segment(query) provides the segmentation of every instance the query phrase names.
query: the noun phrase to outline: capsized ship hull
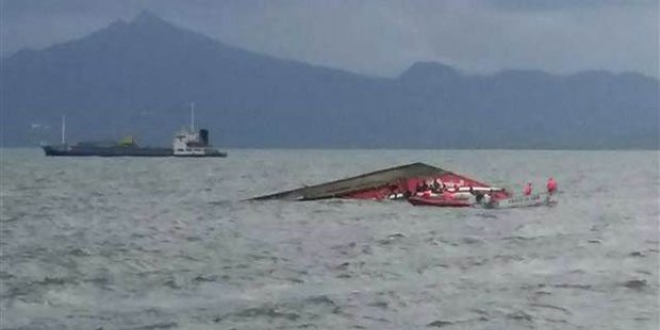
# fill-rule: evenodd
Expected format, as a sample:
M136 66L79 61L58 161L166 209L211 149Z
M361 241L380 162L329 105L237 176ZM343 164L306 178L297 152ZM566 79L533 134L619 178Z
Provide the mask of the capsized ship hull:
M551 194L540 194L519 197L513 196L511 192L443 169L422 163L414 163L401 166L389 168L352 177L272 194L252 198L252 200L315 200L336 198L383 200L390 199L407 199L410 204L417 206L453 207L515 208L519 207L550 206L558 204ZM432 185L437 182L437 186Z
M313 200L335 198L368 199L374 200L395 199L404 199L414 195L418 192L418 186L424 182L438 180L442 182L444 186L455 189L471 187L475 188L490 189L489 185L446 170L441 168L422 163L414 163L390 168L340 180L253 198L255 200Z

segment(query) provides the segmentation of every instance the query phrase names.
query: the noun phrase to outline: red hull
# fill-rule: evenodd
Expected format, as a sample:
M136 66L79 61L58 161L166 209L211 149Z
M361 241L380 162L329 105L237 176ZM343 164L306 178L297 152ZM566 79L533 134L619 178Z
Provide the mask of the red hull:
M439 197L432 197L414 196L407 199L412 204L416 206L424 206L447 207L468 207L473 206L473 202L469 200L465 200L451 199Z
M478 181L442 169L421 163L416 163L373 172L353 177L254 198L256 200L284 199L289 200L313 200L334 198L370 199L374 200L393 199L403 199L416 194L423 190L432 189L433 184L437 183L437 190L442 188L453 193L458 192L466 193L472 190L483 193L491 191L492 197L508 197L508 193ZM421 200L416 204L414 200L410 202L416 205L424 205L456 207L464 207L472 205L469 201L453 198L443 198L434 201Z

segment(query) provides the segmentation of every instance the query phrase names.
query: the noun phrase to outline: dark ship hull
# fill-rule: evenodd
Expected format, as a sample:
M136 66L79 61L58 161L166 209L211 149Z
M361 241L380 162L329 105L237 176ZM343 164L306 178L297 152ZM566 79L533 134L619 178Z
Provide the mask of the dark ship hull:
M140 147L130 135L117 142L111 141L91 141L81 142L74 144L67 144L65 137L65 116L62 117L62 143L58 145L43 145L42 148L47 156L89 156L112 157L178 157L191 158L214 157L227 157L227 153L212 147L209 143L209 135L207 129L201 129L196 133L194 129L194 107L191 111L191 126L189 131L183 130L176 134L171 148L165 147Z
M112 157L226 157L228 153L224 152L215 151L194 155L175 155L172 148L154 147L117 146L110 146L106 147L94 146L58 145L57 145L55 146L42 146L46 156L89 156Z

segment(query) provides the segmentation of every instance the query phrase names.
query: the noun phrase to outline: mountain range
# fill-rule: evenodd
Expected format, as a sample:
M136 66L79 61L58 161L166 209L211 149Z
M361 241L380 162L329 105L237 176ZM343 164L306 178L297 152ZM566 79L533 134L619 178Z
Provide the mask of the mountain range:
M268 56L229 46L203 35L177 27L146 11L130 22L119 20L81 39L60 44L41 50L23 50L2 59L1 74L2 146L31 146L42 141L58 142L60 115L67 115L67 138L71 141L114 139L130 134L144 145L168 145L175 131L188 124L189 104L194 101L198 127L209 128L214 145L222 147L337 148L536 148L588 149L659 149L660 85L657 79L636 73L613 73L605 71L589 71L568 75L557 75L531 70L507 70L489 75L467 74L441 63L419 61L395 78L366 76L346 71Z

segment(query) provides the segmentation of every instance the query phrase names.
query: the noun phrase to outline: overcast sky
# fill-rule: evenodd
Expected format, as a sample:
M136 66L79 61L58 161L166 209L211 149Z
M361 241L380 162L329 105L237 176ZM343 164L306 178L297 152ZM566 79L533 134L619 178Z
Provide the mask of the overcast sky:
M636 71L655 77L659 77L659 0L372 0L319 0L297 1L238 0L232 1L184 0L0 0L1 54L6 56L22 48L43 48L53 44L78 38L104 27L118 19L131 20L143 10L147 10L179 26L202 33L227 44L267 54L379 76L395 76L416 61L438 61L472 73L487 73L503 69L537 69L557 73L571 73L584 70Z

